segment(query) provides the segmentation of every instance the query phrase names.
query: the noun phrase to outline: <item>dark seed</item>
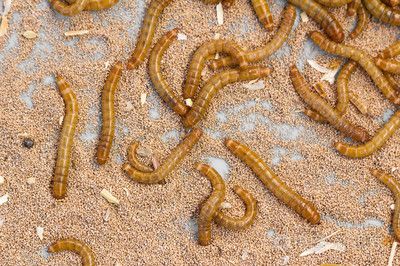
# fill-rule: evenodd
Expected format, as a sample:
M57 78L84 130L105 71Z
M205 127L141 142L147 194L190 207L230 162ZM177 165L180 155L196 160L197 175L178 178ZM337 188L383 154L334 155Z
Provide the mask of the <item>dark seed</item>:
M34 146L34 142L33 140L29 138L25 138L23 141L23 146L29 149L33 147Z

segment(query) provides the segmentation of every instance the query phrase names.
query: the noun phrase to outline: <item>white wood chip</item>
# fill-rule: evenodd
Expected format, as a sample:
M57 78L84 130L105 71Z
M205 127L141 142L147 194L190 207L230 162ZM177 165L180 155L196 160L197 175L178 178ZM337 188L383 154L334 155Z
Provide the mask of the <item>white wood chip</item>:
M220 1L220 3L216 5L216 6L217 19L218 25L222 25L224 21L224 16L222 3Z
M395 256L398 243L397 241L394 241L392 245L392 246L388 262L388 266L392 266L393 264L394 256Z
M152 163L154 170L158 169L160 166L160 164L158 160L155 156L152 156Z
M307 22L309 21L309 17L308 16L305 12L301 12L300 17L301 17L301 21L306 23Z
M8 20L6 16L2 16L1 18L0 31L0 37L4 36L7 32L8 26Z
M142 93L140 97L140 100L141 106L144 106L146 102L147 94L146 93Z
M107 222L110 220L111 211L108 207L104 215L103 219L106 223Z
M112 193L105 189L103 189L100 194L104 198L110 203L114 204L119 205L120 202L119 201L116 197L111 194Z
M339 68L334 69L330 69L320 65L314 60L307 60L308 64L315 69L320 72L324 74L321 80L329 82L330 84L334 84L336 75L339 70Z
M178 33L177 36L177 40L181 41L186 40L187 40L187 35L183 33Z
M0 205L3 205L4 203L8 202L9 198L9 196L7 192L6 194L0 197Z
M44 236L43 237L44 233L44 228L40 226L36 227L36 232L40 240L43 240Z
M5 178L2 176L0 176L0 185L3 185L5 182Z
M66 37L79 36L84 35L89 33L89 30L78 30L76 31L69 31L64 33L64 34Z
M393 211L395 208L395 204L391 204L390 207L391 210Z
M59 121L59 125L61 126L63 124L64 116L60 116Z
M345 245L344 245L341 243L334 243L323 241L321 241L315 246L311 248L306 250L302 253L301 252L300 257L302 257L314 254L320 254L325 252L329 250L335 250L340 252L344 252L346 249Z
M249 257L249 253L246 249L242 251L241 259L243 260L247 260Z
M221 34L219 33L215 33L214 38L216 40L220 39L221 38Z
M26 181L28 185L33 185L35 183L36 179L34 178L28 178Z
M184 100L185 104L186 105L190 107L194 106L193 105L193 102L191 98L188 98Z
M38 34L37 36L37 33L30 30L25 31L23 34L22 32L23 37L27 38L28 39L33 39L37 38Z
M220 206L222 210L223 209L228 209L232 208L232 206L229 202L223 201L225 202L222 202Z
M252 90L258 90L265 89L265 84L264 80L260 80L258 81L251 81L245 84L243 84L243 86L245 89Z

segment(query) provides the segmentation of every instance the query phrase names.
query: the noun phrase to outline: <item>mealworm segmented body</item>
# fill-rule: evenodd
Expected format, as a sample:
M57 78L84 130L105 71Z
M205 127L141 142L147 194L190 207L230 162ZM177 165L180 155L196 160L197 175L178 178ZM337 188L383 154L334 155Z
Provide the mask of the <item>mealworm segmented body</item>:
M279 28L276 33L270 41L266 45L251 51L245 51L245 58L247 62L251 63L255 62L260 61L276 52L283 44L287 39L293 27L296 16L296 9L292 4L288 4L284 12L282 20ZM212 60L210 64L210 68L214 70L224 67L237 65L238 63L234 57L230 56Z
M95 11L107 9L118 3L119 0L89 0L85 7L84 6L84 10L89 11ZM70 4L72 4L76 2L76 0L65 0Z
M354 16L356 13L358 8L361 4L361 0L353 0L352 2L348 4L347 9L347 16Z
M392 58L398 56L400 53L400 41L397 41L382 51L378 54L378 57L385 59Z
M56 82L58 87L65 104L65 114L62 127L61 135L59 143L56 163L53 181L53 197L57 199L65 198L66 194L69 170L70 165L71 161L71 153L75 131L78 120L78 115L79 111L78 102L75 94L72 90L70 86L63 77L57 75Z
M249 166L267 188L270 191L280 200L312 224L318 224L320 221L320 216L315 206L310 202L302 197L283 182L277 176L266 164L259 155L240 142L230 139L226 139L225 144L231 152L248 166Z
M349 97L350 101L357 109L361 114L366 115L368 113L368 109L364 103L361 100L358 95L353 92L354 91L349 91Z
M252 2L253 8L258 18L258 19L268 31L272 31L273 27L273 20L271 12L268 4L266 0L252 0Z
M145 59L149 52L154 35L157 24L159 17L163 11L173 0L152 0L145 16L143 24L137 41L136 46L127 64L127 69L136 69Z
M315 1L324 6L331 7L338 7L343 6L352 2L354 0L317 0Z
M399 5L400 4L400 0L382 0L383 3L389 6L394 7Z
M146 172L148 173L153 172L153 169L139 161L139 160L137 157L137 150L139 146L139 143L137 142L132 142L128 149L128 163L136 169L142 172Z
M375 60L376 65L381 69L386 72L394 74L400 74L400 63L398 60L394 59L383 59L378 57Z
M349 37L352 39L354 39L360 35L364 30L367 26L369 22L369 15L366 10L362 4L360 4L357 9L357 15L358 19L357 24L353 31L350 33Z
M312 18L321 25L321 26L329 37L329 38L338 43L342 42L345 36L342 28L338 21L330 14L319 4L313 0L289 0L290 3L297 6L303 10L308 16Z
M57 241L51 245L50 245L48 249L49 253L55 253L63 251L71 251L81 256L83 266L94 266L96 265L95 260L95 256L93 252L90 248L90 247L81 241L73 238L68 238L66 239L62 239Z
M67 3L62 0L50 0L50 3L54 10L65 16L72 16L76 15L85 9L85 8L90 0L77 0L72 4Z
M177 96L166 81L163 76L161 72L162 70L161 65L162 57L165 52L176 38L178 33L178 29L174 29L174 30L167 32L157 43L151 52L149 62L149 70L150 78L156 90L160 96L174 112L181 116L185 115L188 111L188 107Z
M172 150L171 153L164 163L158 168L150 173L143 172L133 167L128 163L125 163L122 168L128 175L132 179L139 183L152 184L158 183L164 180L176 167L182 160L191 150L194 146L199 140L202 135L202 129L194 128L177 147Z
M396 26L400 26L400 11L397 10L387 6L384 4L379 0L363 0L364 5L367 10L376 18L382 21L383 22Z
M343 155L352 158L362 158L367 157L374 153L375 151L379 150L396 131L400 126L400 111L397 111L391 118L375 135L371 140L359 146L352 146L348 144L339 142L335 144L336 149Z
M115 108L114 104L115 100L115 92L118 86L119 81L121 77L122 73L123 66L121 62L117 62L112 68L108 76L103 89L102 96L102 128L100 138L98 145L97 154L97 162L101 165L105 164L108 160L112 145L115 133Z

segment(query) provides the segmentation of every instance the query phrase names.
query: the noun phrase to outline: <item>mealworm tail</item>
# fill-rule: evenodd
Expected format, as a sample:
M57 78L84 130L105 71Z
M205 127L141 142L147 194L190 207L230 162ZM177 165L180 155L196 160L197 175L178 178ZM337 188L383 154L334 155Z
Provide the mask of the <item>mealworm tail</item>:
M378 58L375 59L375 62L378 67L384 71L393 74L400 74L400 63L398 60L394 59L383 59L378 57Z
M258 19L268 31L272 31L273 29L273 20L271 12L268 4L266 0L252 0L252 2L253 8L258 18Z
M95 256L89 246L79 240L72 238L68 238L66 239L62 239L55 242L51 245L49 246L48 251L50 253L55 253L63 251L71 251L81 256L82 264L84 266L95 266Z
M153 169L139 161L139 160L137 157L137 150L139 146L139 143L137 142L132 142L128 149L128 160L129 164L138 170L142 172L148 173L153 172Z
M364 5L369 12L376 18L381 21L392 25L395 26L400 26L400 11L387 6L384 4L379 0L363 0Z

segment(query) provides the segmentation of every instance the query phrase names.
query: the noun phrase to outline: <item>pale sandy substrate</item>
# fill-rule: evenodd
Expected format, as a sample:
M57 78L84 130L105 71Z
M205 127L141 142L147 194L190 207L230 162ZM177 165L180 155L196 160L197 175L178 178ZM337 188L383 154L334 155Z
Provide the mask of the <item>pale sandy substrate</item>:
M133 139L154 152L161 162L178 142L183 132L179 119L159 100L149 80L145 63L137 70L124 72L117 96L117 135L112 151L112 161L101 168L93 161L99 129L100 92L111 63L127 59L133 47L146 3L123 0L111 10L97 13L85 12L73 18L65 18L52 11L45 1L17 1L13 4L8 35L0 39L0 137L0 174L7 180L0 188L0 195L9 193L10 201L0 207L0 265L79 265L79 257L68 252L49 257L45 251L47 246L58 238L72 236L84 240L93 248L99 265L161 264L281 264L289 257L289 265L315 265L323 263L341 263L347 265L384 265L387 261L393 240L389 231L393 199L389 191L369 174L368 167L379 167L387 171L400 166L400 134L396 134L383 149L365 160L350 160L339 156L331 147L332 141L344 139L332 127L314 123L297 111L305 107L295 92L288 77L288 65L301 61L307 31L319 29L313 22L301 22L279 54L261 63L274 69L263 90L249 91L238 85L229 86L219 93L213 102L208 117L201 125L207 132L187 159L168 179L165 185L140 185L130 180L121 170L121 165L126 159L126 148ZM180 93L189 60L196 47L220 33L224 37L233 38L246 47L257 47L273 36L261 28L248 1L238 0L235 6L225 12L225 23L221 26L216 25L215 6L206 6L200 1L179 0L168 7L157 28L156 39L167 30L178 26L189 40L176 42L167 53L164 62L164 72L169 83ZM245 231L235 232L214 225L212 245L200 247L196 240L199 205L210 194L210 183L193 168L194 162L205 161L210 157L222 159L228 164L227 185L239 184L252 192L258 200L260 211L254 225ZM312 226L279 202L263 186L249 169L227 151L223 144L225 135L241 140L257 151L285 182L316 204L323 217L320 225ZM62 100L57 91L52 76L55 71L63 74L73 86L80 104L80 114L73 153L73 165L71 169L68 196L65 200L56 202L51 195L49 186L53 171L60 129L59 120L64 112ZM347 117L374 132L395 108L384 99L362 70L352 76L350 86L369 107L370 117L362 116L352 107ZM354 41L346 41L374 54L395 40L399 32L374 20L363 35ZM300 253L314 245L320 239L339 230L329 241L342 243L347 247L345 252L329 251L322 254L299 257ZM240 215L243 211L242 204L229 188L227 199L233 206L230 213ZM114 208L99 195L103 188L109 189L122 203ZM353 18L346 18L343 8L335 12L348 33L353 24ZM304 70L310 82L316 83L323 75L306 64ZM63 37L64 31L90 29L89 35L72 38ZM24 134L36 141L32 150L21 146ZM33 40L24 39L21 35L26 30L38 31L39 37ZM327 65L331 58L309 50L320 63ZM283 1L273 6L275 22L279 21ZM36 233L37 226L44 227L44 239L40 240ZM141 107L139 96L147 92L147 103ZM335 86L328 91L330 101L335 102ZM112 213L107 223L103 218L108 208ZM27 178L36 178L33 185L27 184ZM218 170L223 170L223 161L218 164ZM396 255L394 263L398 265L400 261ZM400 179L400 171L393 173Z

